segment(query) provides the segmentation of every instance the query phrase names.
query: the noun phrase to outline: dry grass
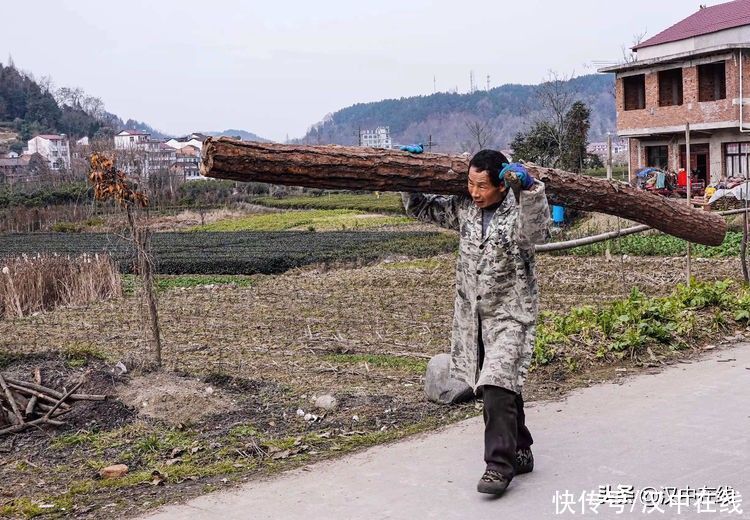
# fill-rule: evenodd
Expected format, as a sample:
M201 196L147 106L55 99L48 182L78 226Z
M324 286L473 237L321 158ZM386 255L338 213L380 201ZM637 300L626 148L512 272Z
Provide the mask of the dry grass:
M0 318L22 317L41 311L45 311L63 306L80 305L121 296L122 292L121 278L117 267L108 254L84 255L77 257L67 257L49 255L23 256L0 260Z

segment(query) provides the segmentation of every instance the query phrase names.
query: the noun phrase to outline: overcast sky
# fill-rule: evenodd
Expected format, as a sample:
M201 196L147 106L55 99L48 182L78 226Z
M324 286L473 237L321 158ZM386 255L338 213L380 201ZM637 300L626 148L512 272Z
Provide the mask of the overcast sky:
M489 74L492 87L507 83L538 83L551 70L579 75L596 71L593 62L621 60L621 47L644 30L649 37L698 10L698 0L631 0L617 3L598 0L446 1L440 0L288 1L254 1L132 0L124 1L52 0L35 3L3 2L0 36L0 63L11 54L16 66L37 76L51 75L56 86L80 87L103 100L108 110L124 118L136 118L172 135L201 130L244 129L275 140L302 136L308 127L329 113L354 103L433 93L433 89L468 91L471 70L483 89ZM702 0L710 6L722 2Z

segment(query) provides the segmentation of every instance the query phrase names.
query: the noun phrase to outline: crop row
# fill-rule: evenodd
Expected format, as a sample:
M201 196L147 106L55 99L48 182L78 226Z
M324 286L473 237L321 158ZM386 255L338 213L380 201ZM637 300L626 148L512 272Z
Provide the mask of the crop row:
M434 232L383 232L373 231L289 232L250 232L158 233L153 236L152 249L157 272L163 274L232 274L277 273L310 264L368 263L391 256L426 257L455 250L458 242L456 236ZM131 272L132 251L127 241L113 234L95 233L72 234L62 233L16 234L0 236L0 258L22 254L53 253L64 255L74 255L107 251L117 260L123 272Z

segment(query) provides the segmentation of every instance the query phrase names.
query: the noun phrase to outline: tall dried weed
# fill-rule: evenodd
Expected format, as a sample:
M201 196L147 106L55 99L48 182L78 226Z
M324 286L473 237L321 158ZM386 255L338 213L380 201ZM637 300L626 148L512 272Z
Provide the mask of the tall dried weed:
M108 254L83 255L75 257L39 254L35 256L24 255L0 260L0 318L12 318L26 316L36 312L50 310L58 307L79 305L122 296L121 276L115 263Z

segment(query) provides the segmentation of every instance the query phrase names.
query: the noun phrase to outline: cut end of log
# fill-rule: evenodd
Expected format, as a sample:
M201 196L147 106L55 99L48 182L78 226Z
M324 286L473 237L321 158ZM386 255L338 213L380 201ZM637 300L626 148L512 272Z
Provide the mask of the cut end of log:
M206 177L212 177L214 151L212 142L213 138L209 137L203 142L202 157L200 167L200 174Z

